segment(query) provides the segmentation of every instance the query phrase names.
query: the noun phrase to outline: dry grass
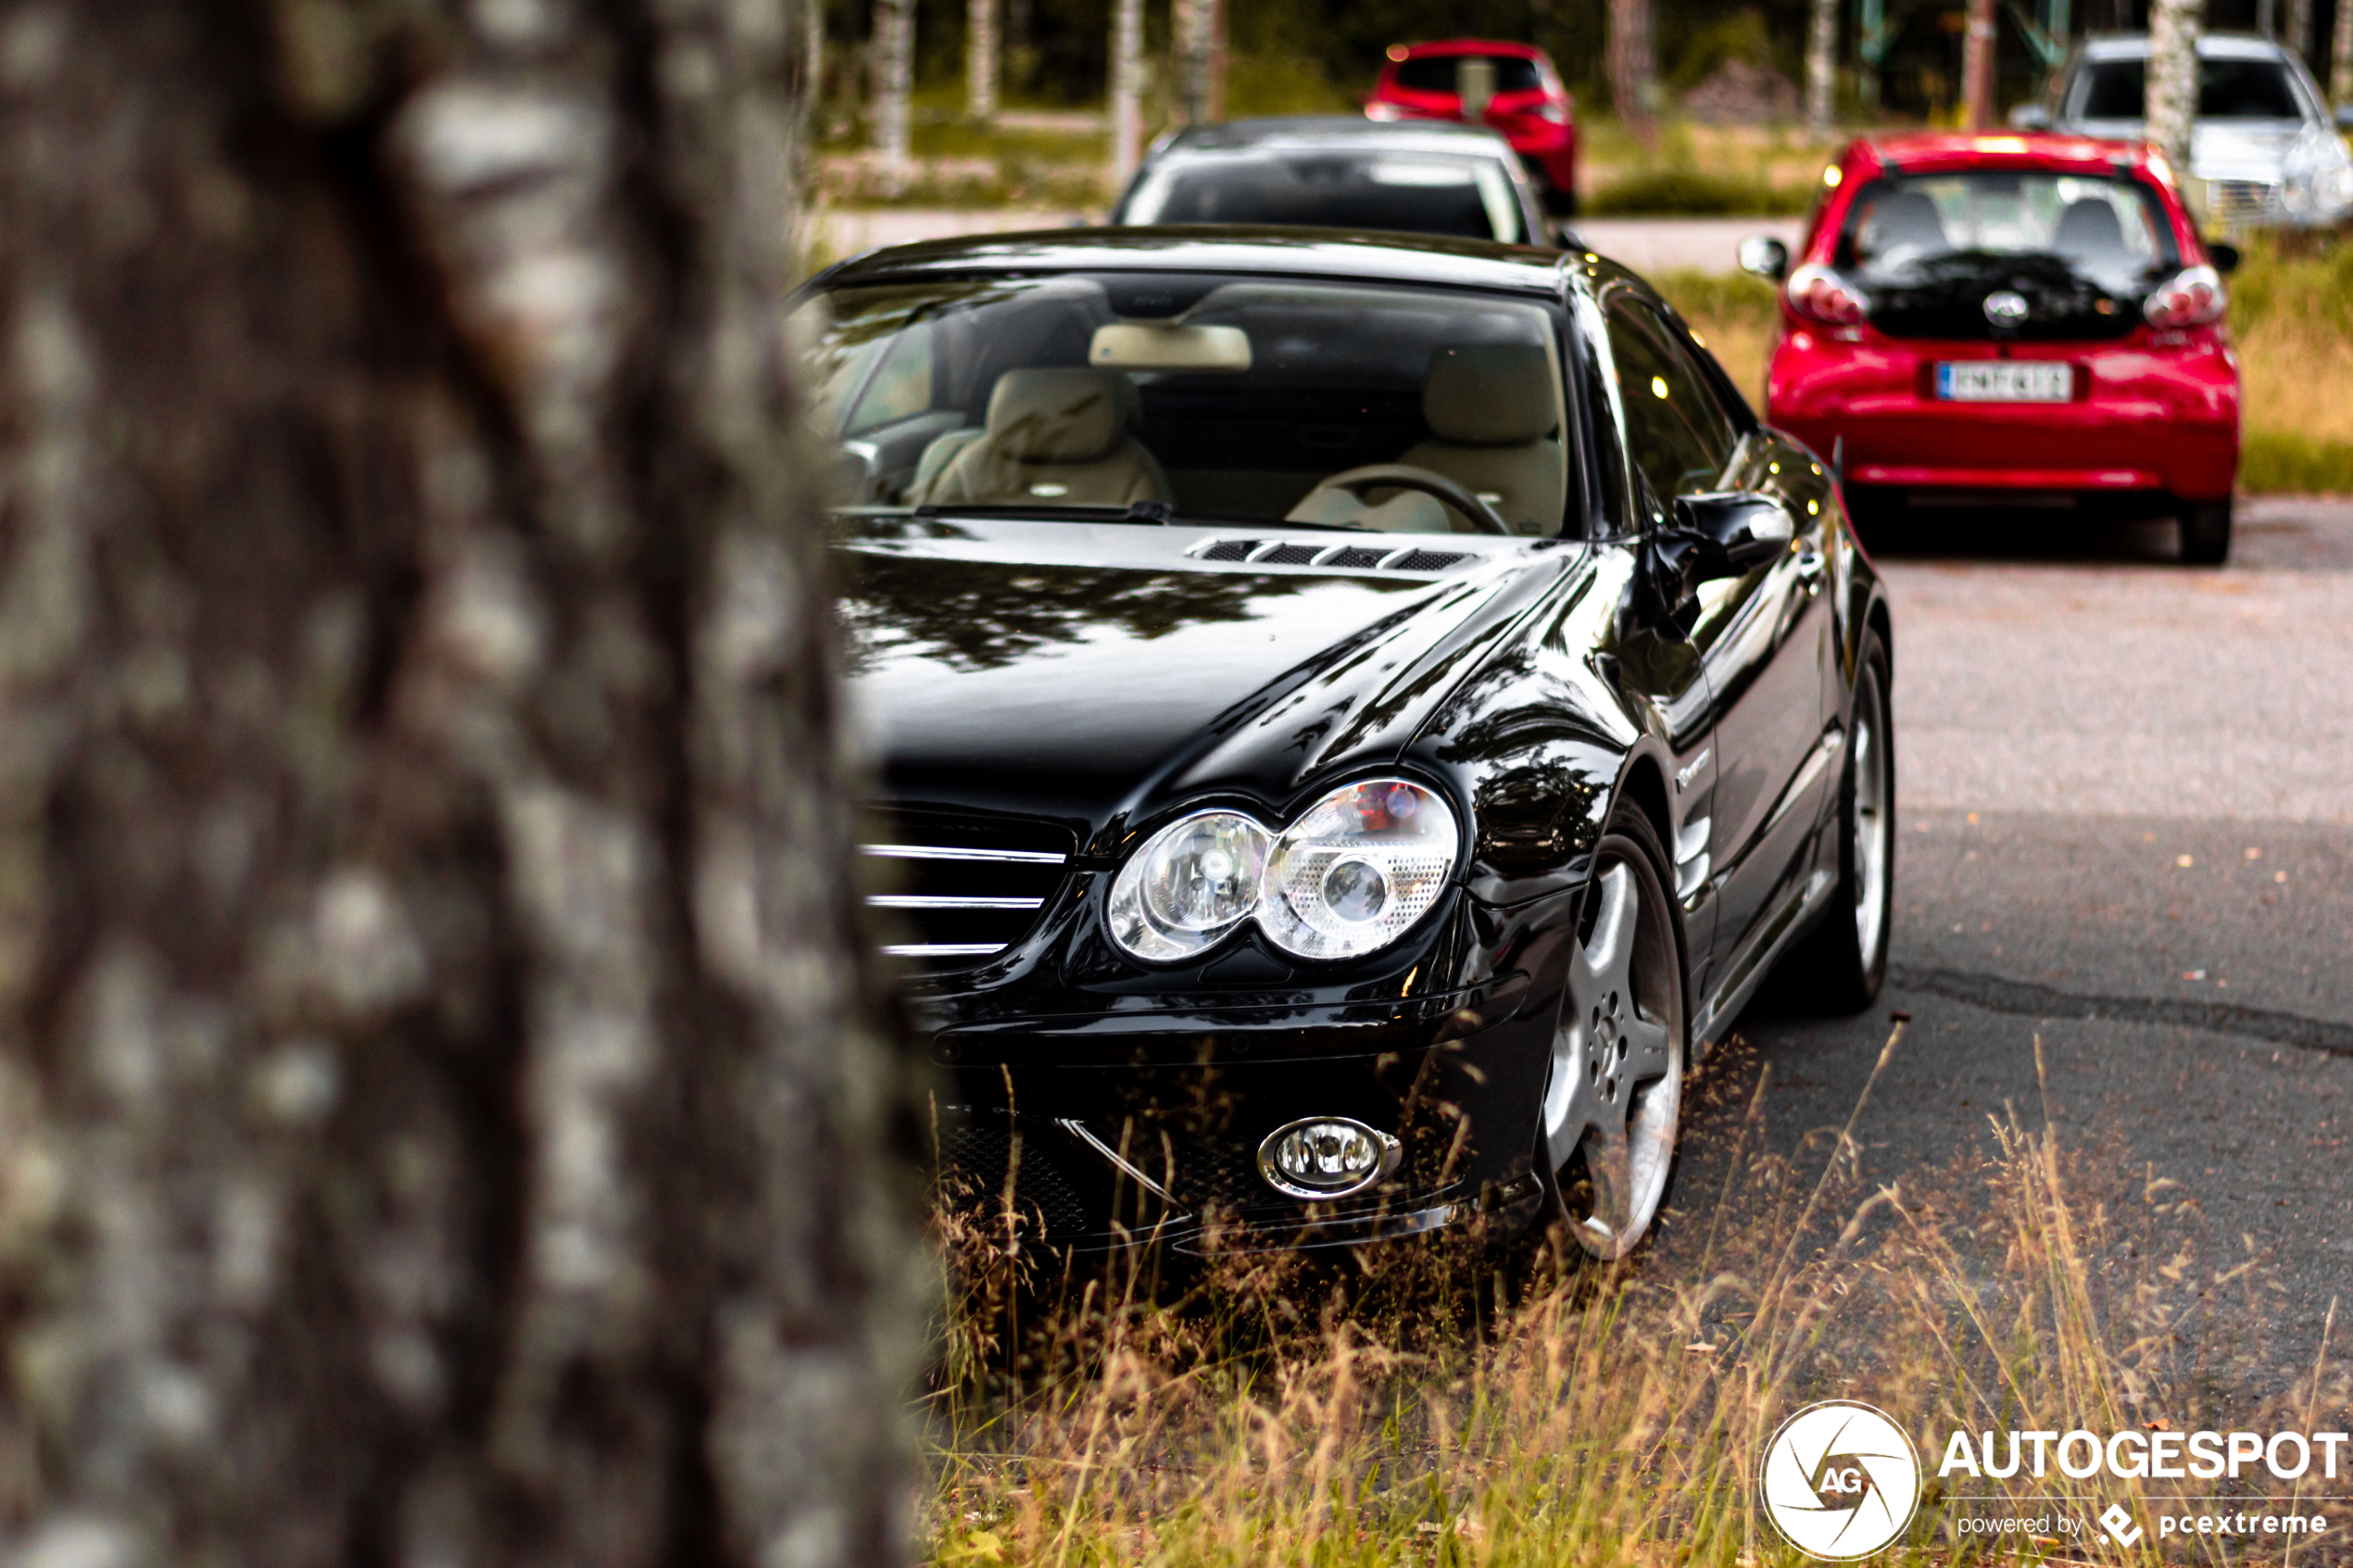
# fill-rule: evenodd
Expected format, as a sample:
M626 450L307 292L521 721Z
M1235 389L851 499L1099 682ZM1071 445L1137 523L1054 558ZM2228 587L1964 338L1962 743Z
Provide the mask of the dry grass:
M1946 1430L2104 1428L2201 1419L2201 1315L2230 1311L2259 1322L2269 1289L2253 1260L2208 1261L2195 1203L2171 1182L2104 1185L2100 1168L2012 1118L1995 1122L1991 1156L1874 1188L1860 1181L1854 1120L1777 1155L1766 1135L1762 1079L1718 1128L1722 1148L1688 1154L1682 1183L1708 1182L1695 1210L1626 1267L1563 1267L1556 1250L1503 1270L1484 1253L1391 1249L1327 1260L1231 1258L1177 1283L1142 1264L1086 1276L995 1254L966 1234L947 1272L953 1301L928 1418L937 1470L924 1530L938 1563L1213 1565L1796 1564L1754 1504L1760 1453L1780 1421L1809 1400L1845 1394L1884 1408L1920 1440L1929 1496L1893 1560L1945 1563L1990 1555L1984 1538L1953 1530L1957 1505L1932 1479ZM2279 1413L2283 1426L2343 1399L2345 1383L2324 1359ZM2053 1489L2024 1475L1968 1486L1972 1494ZM2052 1548L2012 1537L2003 1549L2043 1559ZM2155 1530L2131 1559L2158 1562ZM2108 1482L2104 1493L2133 1503L2131 1483ZM2062 1484L2090 1500L2101 1483Z

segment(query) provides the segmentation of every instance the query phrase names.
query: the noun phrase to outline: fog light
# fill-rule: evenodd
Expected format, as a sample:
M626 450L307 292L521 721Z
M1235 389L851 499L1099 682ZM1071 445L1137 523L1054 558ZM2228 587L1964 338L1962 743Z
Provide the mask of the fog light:
M1296 1121L1269 1135L1259 1147L1258 1162L1261 1173L1271 1185L1291 1197L1316 1200L1346 1196L1367 1187L1393 1172L1403 1149L1397 1138L1348 1118L1327 1117Z

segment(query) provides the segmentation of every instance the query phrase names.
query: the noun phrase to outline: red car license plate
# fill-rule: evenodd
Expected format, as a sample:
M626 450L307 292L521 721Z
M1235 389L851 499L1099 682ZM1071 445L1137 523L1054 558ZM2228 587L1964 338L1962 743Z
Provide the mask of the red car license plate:
M1937 367L1937 390L1941 399L1977 402L2065 403L2072 397L2073 366L2064 363L2004 361L1940 363Z

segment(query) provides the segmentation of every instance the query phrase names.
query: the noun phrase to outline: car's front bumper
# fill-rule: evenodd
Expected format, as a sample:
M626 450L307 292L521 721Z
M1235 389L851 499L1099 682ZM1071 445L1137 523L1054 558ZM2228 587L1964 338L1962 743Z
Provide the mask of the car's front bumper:
M1530 1154L1552 1031L1551 1006L1488 992L1373 1006L1208 1010L1156 1027L1131 1015L1053 1017L937 1035L937 1136L947 1205L1001 1239L1095 1251L1159 1238L1189 1251L1348 1244L1444 1229L1535 1199ZM1403 1154L1391 1177L1351 1198L1302 1202L1274 1189L1257 1171L1258 1148L1274 1130L1307 1117L1346 1117L1399 1138Z

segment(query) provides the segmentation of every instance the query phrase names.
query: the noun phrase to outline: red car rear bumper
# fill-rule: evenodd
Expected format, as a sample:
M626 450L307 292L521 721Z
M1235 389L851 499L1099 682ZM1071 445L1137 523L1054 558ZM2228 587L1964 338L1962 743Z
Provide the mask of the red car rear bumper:
M2183 498L2214 499L2231 493L2238 455L2239 394L2235 358L2217 331L2178 333L2162 342L2147 332L2116 343L1997 345L1982 342L1897 342L1869 332L1846 342L1818 329L1788 331L1775 349L1768 380L1768 417L1826 455L1839 450L1847 483L1912 490L2162 492ZM1943 400L1935 393L1936 363L1997 358L2066 361L2076 366L2072 400L2056 404L1982 404Z

